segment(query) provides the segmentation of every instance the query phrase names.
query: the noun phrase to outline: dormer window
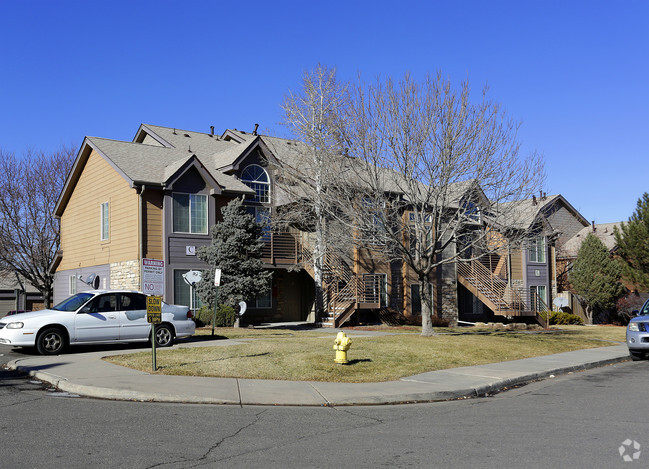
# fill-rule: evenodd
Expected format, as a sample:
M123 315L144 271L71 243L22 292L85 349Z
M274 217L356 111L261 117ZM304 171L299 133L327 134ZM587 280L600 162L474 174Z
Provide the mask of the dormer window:
M481 214L480 207L471 201L468 201L463 204L464 214L467 217L475 221L480 222L481 218Z
M246 167L241 174L241 180L252 189L255 191L255 196L250 195L246 197L248 201L262 203L270 203L270 180L267 172L259 165L254 164Z

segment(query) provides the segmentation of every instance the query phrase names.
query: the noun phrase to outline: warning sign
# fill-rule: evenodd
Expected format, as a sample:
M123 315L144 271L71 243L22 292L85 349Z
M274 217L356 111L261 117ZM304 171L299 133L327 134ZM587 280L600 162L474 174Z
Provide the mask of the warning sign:
M162 298L158 296L148 296L147 299L147 319L148 323L159 324L162 322Z
M149 295L164 295L164 281L165 275L164 261L160 260L144 258L146 259L142 259L142 292Z

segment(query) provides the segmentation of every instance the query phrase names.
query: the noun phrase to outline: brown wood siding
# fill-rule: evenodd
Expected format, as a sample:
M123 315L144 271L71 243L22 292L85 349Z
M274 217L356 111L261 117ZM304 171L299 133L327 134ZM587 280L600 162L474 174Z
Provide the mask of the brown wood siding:
M375 249L358 249L357 254L355 270L357 274L376 273L390 273L390 263L386 256L379 251L383 248L382 246Z
M116 172L112 166L93 150L82 172L61 218L61 248L64 256L56 271L137 259L139 247L138 238L138 212L139 198L136 192L121 175ZM103 202L109 202L109 239L104 241L100 240L100 207Z
M144 203L144 229L145 233L144 248L144 257L163 260L163 192L160 190L145 190L143 195Z
M526 251L516 250L512 250L511 257L511 274L513 280L524 280L523 271L523 257Z

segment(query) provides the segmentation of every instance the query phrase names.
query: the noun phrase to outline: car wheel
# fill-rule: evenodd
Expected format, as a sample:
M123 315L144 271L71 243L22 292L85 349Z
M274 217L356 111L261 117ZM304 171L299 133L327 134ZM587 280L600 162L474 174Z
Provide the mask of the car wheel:
M36 347L38 352L43 355L56 355L62 352L66 345L66 340L65 336L61 330L57 328L49 328L40 332L36 341Z
M172 345L174 337L173 331L169 325L164 324L155 326L155 341L157 347L168 347Z
M633 351L629 351L631 358L634 361L639 361L644 359L645 357L645 353L643 352Z

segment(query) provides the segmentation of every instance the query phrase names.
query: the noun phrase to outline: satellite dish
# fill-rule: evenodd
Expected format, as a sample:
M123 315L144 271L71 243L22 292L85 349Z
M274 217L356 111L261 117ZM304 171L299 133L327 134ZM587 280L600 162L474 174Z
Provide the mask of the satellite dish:
M195 286L196 284L197 283L201 281L202 277L202 272L200 271L195 270L191 270L184 274L183 273L183 278L186 283L191 286Z
M96 290L99 286L100 280L99 276L94 273L90 273L86 279L79 278L82 280L82 281Z

